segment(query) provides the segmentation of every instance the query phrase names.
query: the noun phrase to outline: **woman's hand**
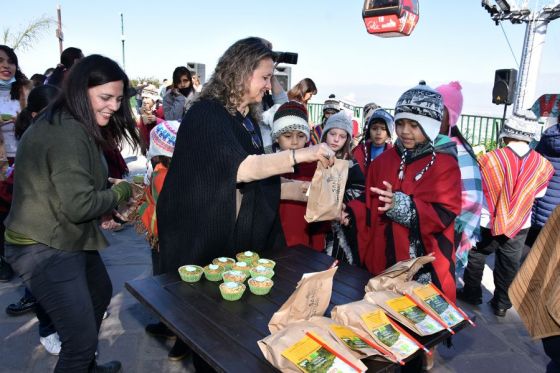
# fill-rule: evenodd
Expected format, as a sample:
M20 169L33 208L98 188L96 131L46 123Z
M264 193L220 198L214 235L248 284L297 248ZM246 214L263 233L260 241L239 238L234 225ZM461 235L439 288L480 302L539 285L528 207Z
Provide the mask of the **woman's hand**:
M122 182L128 182L124 179L118 179L109 177L108 180L111 183L115 185L117 185Z
M295 151L296 159L297 163L309 163L317 161L321 162L324 167L326 168L333 165L335 160L335 154L333 150L325 143L315 145L305 148L299 149Z
M370 188L371 192L375 193L379 195L379 200L385 204L377 208L381 212L385 212L392 208L394 200L394 195L392 191L392 186L388 181L383 181L383 183L388 189L384 190L374 187Z

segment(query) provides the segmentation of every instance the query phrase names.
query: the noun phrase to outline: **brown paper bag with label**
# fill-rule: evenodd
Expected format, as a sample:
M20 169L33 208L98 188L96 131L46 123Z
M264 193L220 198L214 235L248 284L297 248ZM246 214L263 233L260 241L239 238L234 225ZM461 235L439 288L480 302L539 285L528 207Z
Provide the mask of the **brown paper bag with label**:
M305 220L309 223L313 222L334 220L339 218L342 210L343 197L348 176L349 162L345 160L336 159L334 165L328 168L324 168L321 163L318 163L317 168L311 182L305 217Z
M382 290L398 291L400 286L406 282L411 280L416 273L425 265L435 260L435 257L430 255L420 257L398 262L387 269L385 271L369 280L365 288L366 293L374 291L384 291Z
M323 316L330 302L334 274L336 273L337 267L324 271L304 274L298 283L295 291L281 307L272 317L268 325L272 334L292 323L307 320L314 316Z

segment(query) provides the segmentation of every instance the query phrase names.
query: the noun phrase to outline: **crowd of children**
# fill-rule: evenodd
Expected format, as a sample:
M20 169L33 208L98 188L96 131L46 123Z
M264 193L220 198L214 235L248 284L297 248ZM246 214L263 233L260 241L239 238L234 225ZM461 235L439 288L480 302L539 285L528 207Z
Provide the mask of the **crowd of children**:
M333 94L324 102L321 123L314 125L309 121L307 103L317 91L315 83L307 77L286 93L272 83L273 97L259 123L255 120L258 116L243 120L243 128L249 132L254 150L247 158L278 153L276 159L284 158L288 166L270 171L280 175L281 200L271 219L278 218L288 251L302 245L327 254L339 261L365 268L374 276L399 261L431 254L435 259L416 274L415 280L424 283L432 282L451 300L460 299L475 305L482 302L481 277L487 255L496 252L494 276L496 288L491 304L497 316L503 317L511 306L508 290L518 270L524 245L533 220L541 216L530 213L536 198L546 195L548 182L556 173L549 160L557 158L557 149L551 150L548 160L528 146L538 131L512 117L503 126L499 137L507 146L477 157L457 125L462 112L463 100L460 83L454 81L432 89L424 82L404 92L395 104L394 115L374 103L364 106L361 134L357 137L353 121ZM173 83L163 91L163 99L155 86L144 87L138 107L137 127L147 149L148 170L144 182L144 195L137 203L136 222L139 229L146 237L152 250L153 275L164 274L166 266L160 262L160 246L157 211L158 201L171 165L181 121L192 106L200 108L199 98L208 99L208 92L195 86L190 70L179 66L173 73ZM342 211L335 220L309 223L304 219L310 185L317 168L317 162L296 160L296 152L313 146L317 153L314 160L333 163L331 157L344 161L348 168L348 176L344 187ZM0 108L13 117L2 118L3 131L10 130L18 140L58 91L53 85L44 85L32 90L25 104L23 79L12 50L0 46L0 64L16 65L17 69L7 81L0 80ZM28 290L19 304L9 305L7 312L14 316L34 308L38 316L41 341L52 354L59 354L61 346L56 330L48 315ZM0 214L7 215L12 201L11 191L15 172L13 152L8 152L9 138L5 133L0 153L3 169L0 186ZM105 166L120 178L128 172L117 143L110 143L104 149ZM60 85L71 65L84 57L79 48L71 51L76 55L49 81ZM162 323L147 325L146 331L155 336L174 338L174 334ZM178 339L168 356L173 360L180 360L190 352L185 344ZM465 267L464 288L456 290L457 270ZM11 269L1 256L2 281L9 280ZM245 179L237 172L237 185L259 179L251 177ZM557 137L558 125L544 134ZM555 207L547 206L547 213L539 228ZM119 219L115 212L108 212L109 219Z

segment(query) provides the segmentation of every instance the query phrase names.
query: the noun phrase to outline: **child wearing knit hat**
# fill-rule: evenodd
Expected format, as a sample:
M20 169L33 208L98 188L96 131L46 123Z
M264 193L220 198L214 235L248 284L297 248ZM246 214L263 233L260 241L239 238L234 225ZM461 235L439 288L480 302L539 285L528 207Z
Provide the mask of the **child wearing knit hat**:
M364 175L367 174L367 169L372 161L380 155L384 151L392 148L392 134L394 134L394 120L393 116L383 109L377 109L370 115L365 123L362 133L362 137L357 146L353 149L352 153L354 158L359 165Z
M302 163L294 166L294 173L283 175L282 192L283 198L280 203L279 210L280 220L287 246L305 245L320 252L324 250L326 229L324 223L309 223L304 219L307 203L306 193L316 169L316 163ZM303 149L309 141L310 129L307 120L307 111L304 105L296 101L289 101L278 108L274 116L271 133L274 151Z
M435 255L436 259L417 273L414 279L421 282L431 281L442 290L449 299L455 301L454 220L460 210L461 200L460 174L456 158L451 154L439 152L434 145L438 140L438 135L443 114L443 101L441 95L423 83L403 93L396 104L395 117L397 139L393 148L382 153L369 167L366 182L366 205L368 216L369 237L376 237L369 240L366 250L359 252L365 266L372 274L377 275L398 261L430 254Z
M159 266L160 255L159 248L158 226L157 222L156 211L157 201L167 175L171 160L174 151L177 134L180 124L178 121L162 121L150 131L150 143L147 157L153 167L153 171L150 176L148 185L145 186L144 191L145 197L143 203L139 206L137 214L139 220L136 225L137 231L145 234L152 250L152 271L154 276L161 274ZM155 335L173 337L174 333L161 322L152 324L148 324L145 329L148 334ZM178 356L185 356L189 349L178 337L168 357L176 360Z
M457 124L463 107L462 85L456 81L436 87L436 91L442 95L444 106L444 111L440 129L440 137L437 145L442 146L447 142L455 145L457 150L457 157L461 175L461 213L456 217L455 226L456 265L458 271L466 266L467 262L468 252L480 239L480 218L484 200L480 168L476 156L469 143L462 134Z
M353 127L352 120L343 110L327 118L322 132L321 141L326 143L335 153L337 158L346 160L348 164L348 176L343 197L344 207L340 220L331 222L331 229L327 237L326 253L345 263L356 265L361 263L359 255L359 245L364 242L365 232L365 206L359 197L363 195L365 183L364 175L359 165L352 157L351 151Z

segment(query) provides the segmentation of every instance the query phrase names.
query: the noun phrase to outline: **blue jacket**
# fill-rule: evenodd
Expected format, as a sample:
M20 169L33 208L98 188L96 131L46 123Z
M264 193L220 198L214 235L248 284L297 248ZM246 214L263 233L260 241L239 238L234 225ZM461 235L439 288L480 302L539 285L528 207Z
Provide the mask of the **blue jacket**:
M535 150L546 158L553 165L555 172L548 186L545 196L542 198L536 199L533 207L532 224L541 227L543 226L556 206L560 204L560 125L557 124L545 130Z

